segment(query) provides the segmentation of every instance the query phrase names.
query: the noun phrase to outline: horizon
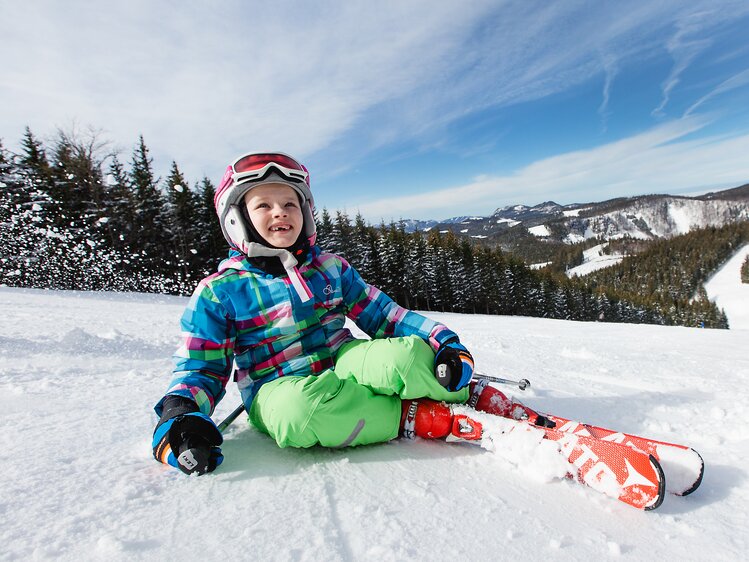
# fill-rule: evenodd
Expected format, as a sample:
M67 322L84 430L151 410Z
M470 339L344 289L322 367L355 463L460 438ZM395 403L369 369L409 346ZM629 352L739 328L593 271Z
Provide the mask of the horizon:
M329 2L313 6L289 1L270 7L230 3L215 7L151 5L143 0L94 8L80 0L61 4L46 0L41 5L5 4L0 9L5 65L0 81L0 136L5 147L18 152L25 126L46 142L58 129L83 131L96 127L126 163L142 133L159 176L165 177L173 160L193 186L205 176L217 183L229 161L252 149L282 150L303 160L310 170L317 207L362 214L371 223L402 217L418 220L483 215L503 206L552 200L564 205L651 194L683 195L729 189L749 182L748 39L749 3L734 0L603 5L590 1L573 4L522 3L497 6L490 2L472 4L470 9L421 1L401 3Z

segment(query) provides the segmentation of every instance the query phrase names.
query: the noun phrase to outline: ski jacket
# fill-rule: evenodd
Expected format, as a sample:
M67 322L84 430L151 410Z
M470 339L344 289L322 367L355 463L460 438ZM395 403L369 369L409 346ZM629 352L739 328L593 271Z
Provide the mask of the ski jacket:
M184 340L174 356L175 367L167 395L180 395L194 400L202 413L210 415L223 395L235 364L234 376L247 410L262 384L286 375L306 376L316 375L334 367L337 349L355 337L344 325L346 316L372 338L419 336L437 350L441 344L458 336L446 327L398 305L389 296L363 280L356 270L341 257L313 246L304 262L296 268L311 297L303 301L287 275L273 276L256 267L243 255L235 251L219 265L218 272L202 280L197 287L181 319ZM163 398L154 408L160 416Z

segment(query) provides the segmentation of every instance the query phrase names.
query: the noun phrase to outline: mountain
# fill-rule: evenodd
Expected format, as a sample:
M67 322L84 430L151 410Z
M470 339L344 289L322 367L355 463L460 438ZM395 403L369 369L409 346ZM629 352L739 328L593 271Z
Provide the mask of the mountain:
M442 221L434 220L425 220L425 221L413 219L404 219L398 222L403 225L406 232L418 232L416 231L427 232L439 224L461 224L467 221L476 220L483 220L484 217L477 217L461 216L447 219Z
M724 225L749 218L749 184L738 187L694 197L667 195L653 195L619 198L604 201L579 204L561 205L553 201L547 201L534 206L512 205L496 209L492 215L485 217L459 217L434 223L430 228L445 232L450 231L459 236L469 237L520 255L530 263L545 261L562 246L590 240L608 241L627 237L644 240L672 237L699 228Z

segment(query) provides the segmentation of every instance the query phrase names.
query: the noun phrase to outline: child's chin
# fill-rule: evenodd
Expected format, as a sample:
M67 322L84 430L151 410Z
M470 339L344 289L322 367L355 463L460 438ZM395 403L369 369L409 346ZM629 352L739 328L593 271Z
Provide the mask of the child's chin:
M271 239L265 239L267 243L274 247L283 249L287 249L293 245L295 241L288 237L271 237Z

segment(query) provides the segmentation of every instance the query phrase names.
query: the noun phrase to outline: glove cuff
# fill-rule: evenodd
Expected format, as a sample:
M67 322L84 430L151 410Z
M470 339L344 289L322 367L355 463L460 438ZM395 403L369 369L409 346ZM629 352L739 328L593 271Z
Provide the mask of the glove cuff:
M438 351L442 350L450 344L452 344L456 343L460 344L459 337L455 335L446 340L441 343L438 349Z
M196 403L192 400L180 395L166 395L162 401L162 413L156 427L157 428L169 420L185 414L200 411Z

